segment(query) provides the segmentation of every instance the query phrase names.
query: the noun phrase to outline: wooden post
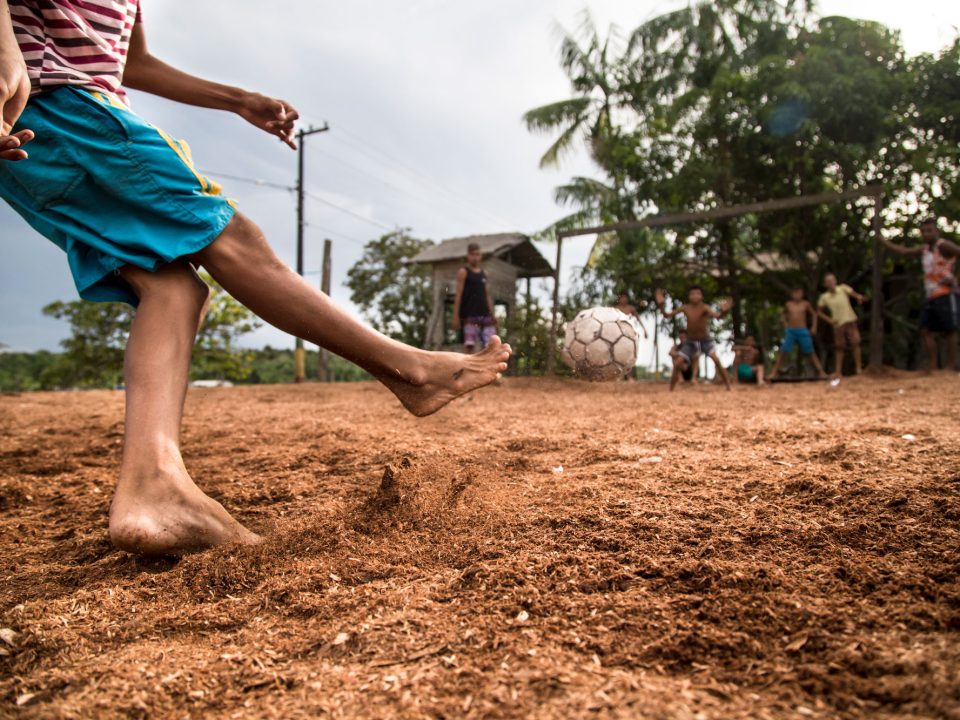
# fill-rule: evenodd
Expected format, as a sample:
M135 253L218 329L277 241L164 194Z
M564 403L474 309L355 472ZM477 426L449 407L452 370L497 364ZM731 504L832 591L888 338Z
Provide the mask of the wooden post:
M547 360L546 374L551 375L556 374L556 348L558 333L559 305L559 286L561 274L561 260L563 235L559 232L556 237L557 248L552 305L552 316L549 337L549 344Z
M328 296L330 295L331 275L331 265L332 241L325 238L323 248L321 282L321 291ZM332 382L329 370L329 351L320 346L318 356L318 380L321 382Z
M654 332L654 376L656 380L660 380L661 376L659 346L659 333L660 329L659 322L659 309L654 303L654 322L653 326Z
M524 339L527 346L528 352L530 349L531 341L531 308L532 304L531 281L531 277L527 277L525 291L525 311L524 315L525 319ZM530 357L526 358L524 374L530 376L532 372Z
M884 327L883 265L883 246L881 242L882 224L882 213L884 206L883 195L878 192L875 198L872 228L873 240L873 262L870 337L869 365L873 373L881 370L883 363Z

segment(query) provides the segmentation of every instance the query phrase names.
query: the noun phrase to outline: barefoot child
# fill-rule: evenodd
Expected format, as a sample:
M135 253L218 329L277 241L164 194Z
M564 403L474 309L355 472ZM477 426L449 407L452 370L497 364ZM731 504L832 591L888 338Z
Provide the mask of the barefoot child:
M680 372L684 382L688 383L693 382L698 373L699 361L699 354L695 354L688 364L680 358L680 351L687 340L687 335L686 330L681 329L678 333L678 339L675 345L670 349L669 354L675 367L678 363L682 363L682 368Z
M477 346L484 349L496 334L497 324L493 301L489 290L487 273L482 267L482 253L478 243L469 243L467 250L466 265L458 270L452 324L454 331L462 328L464 337L464 346L467 353L473 353Z
M638 329L642 332L645 339L649 337L648 333L640 318L639 314L635 306L630 303L629 294L625 289L618 294L618 300L614 308L625 314Z
M801 352L813 365L822 380L827 377L815 352L812 334L816 332L817 326L817 315L812 306L804 297L804 291L800 288L794 288L791 292L789 298L780 314L780 319L785 328L785 336L778 356L772 371L771 376L775 379L783 362L790 357L795 346L799 345ZM808 329L808 318L810 317L811 325Z
M727 390L731 390L729 378L715 350L715 345L709 333L709 324L711 319L721 319L732 306L732 301L728 298L723 301L719 311L704 303L702 287L692 286L689 291L688 302L671 311L664 310L665 298L663 290L657 289L655 293L656 302L664 313L664 317L668 319L682 313L687 319L687 338L676 355L679 362L674 364L670 387L671 391L675 388L681 374L686 368L691 366L696 354L705 354L713 361L718 373L721 377Z
M755 337L751 335L745 338L743 343L734 346L735 358L734 364L737 370L737 378L740 383L749 384L765 385L764 374L765 370L761 354L757 347Z
M125 354L126 419L123 456L109 520L110 537L117 547L144 554L178 554L230 542L254 543L260 540L199 489L187 472L180 453L179 435L192 346L207 308L209 291L194 269L201 265L234 297L279 329L318 344L366 368L392 391L410 412L421 417L436 411L457 396L492 382L506 366L511 350L494 337L485 351L474 356L424 352L389 339L360 324L280 261L256 225L220 194L220 187L196 172L187 147L140 119L126 104L124 86L188 104L232 112L293 148L297 111L284 101L203 80L170 67L149 53L139 0L34 1L0 0L0 196L36 229L64 250L81 297L90 300L127 302L137 307Z
M824 278L825 292L820 295L817 305L818 315L833 326L835 345L835 358L834 377L839 377L842 373L844 352L849 347L853 356L855 367L854 374L859 375L862 371L861 337L858 327L858 319L850 301L851 296L862 304L866 301L866 297L858 293L846 284L839 284L834 273L827 273ZM824 309L828 310L829 314L825 313Z

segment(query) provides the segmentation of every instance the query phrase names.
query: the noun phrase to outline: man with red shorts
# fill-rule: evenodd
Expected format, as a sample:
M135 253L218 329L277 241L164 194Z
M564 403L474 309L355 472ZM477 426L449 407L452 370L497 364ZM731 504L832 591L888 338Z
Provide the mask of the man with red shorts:
M936 219L928 218L922 222L920 228L923 244L918 247L907 247L896 244L881 236L881 240L888 249L901 255L919 257L922 261L926 298L920 318L920 333L928 355L930 371L938 369L939 362L935 335L939 334L944 338L947 348L946 370L956 370L956 353L957 331L960 324L958 309L958 286L955 270L956 257L960 254L960 246L940 237Z

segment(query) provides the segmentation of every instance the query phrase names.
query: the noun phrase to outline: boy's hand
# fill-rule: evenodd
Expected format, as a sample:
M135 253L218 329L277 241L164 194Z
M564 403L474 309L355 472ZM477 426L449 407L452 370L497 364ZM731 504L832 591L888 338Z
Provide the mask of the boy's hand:
M292 149L296 149L294 126L299 117L298 112L287 102L275 99L256 93L246 93L242 99L236 112L251 124L277 137Z
M0 160L15 161L25 160L29 155L21 148L26 144L34 139L34 133L30 130L22 130L17 133L12 135L0 135Z
M12 130L24 109L29 98L31 87L25 62L19 51L15 54L0 54L0 119L0 159L13 161L25 159L27 155L21 147L34 138L32 131L24 130L12 135Z
M451 326L454 331L459 331L461 326L460 318L454 315L451 322Z

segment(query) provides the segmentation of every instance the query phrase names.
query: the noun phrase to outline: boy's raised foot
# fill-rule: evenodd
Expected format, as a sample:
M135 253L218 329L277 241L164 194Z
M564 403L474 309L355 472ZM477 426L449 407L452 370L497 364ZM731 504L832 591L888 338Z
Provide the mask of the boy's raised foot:
M408 411L416 416L421 417L434 413L456 398L492 383L507 369L507 363L512 353L510 346L494 336L483 351L471 355L443 352L423 352L417 357L405 380L401 375L383 377L382 381L397 397Z

